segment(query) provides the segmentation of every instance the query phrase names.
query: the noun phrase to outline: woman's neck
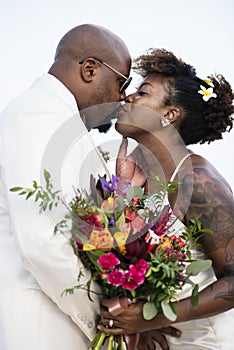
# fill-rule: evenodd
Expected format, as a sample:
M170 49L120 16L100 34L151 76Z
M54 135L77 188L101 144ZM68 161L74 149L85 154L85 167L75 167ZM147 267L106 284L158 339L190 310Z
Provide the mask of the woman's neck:
M148 175L151 172L159 176L163 180L170 181L173 173L180 162L189 152L184 144L180 138L176 135L159 135L148 134L148 135L138 140L139 143L142 150L147 167Z

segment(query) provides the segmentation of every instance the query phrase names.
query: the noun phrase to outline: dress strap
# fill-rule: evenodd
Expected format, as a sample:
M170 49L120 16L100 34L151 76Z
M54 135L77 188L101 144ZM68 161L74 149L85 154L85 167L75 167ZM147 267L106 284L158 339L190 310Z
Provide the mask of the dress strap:
M180 168L185 160L190 156L192 155L190 153L188 154L184 157L183 157L177 166L172 175L170 181L174 181L174 179L176 176Z

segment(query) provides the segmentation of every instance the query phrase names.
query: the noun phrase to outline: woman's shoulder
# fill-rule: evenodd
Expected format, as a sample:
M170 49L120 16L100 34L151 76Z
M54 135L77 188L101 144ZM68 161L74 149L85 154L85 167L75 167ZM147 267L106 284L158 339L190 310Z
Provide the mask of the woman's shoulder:
M222 188L223 186L231 190L230 186L226 180L215 166L209 161L205 158L200 155L192 153L189 158L190 158L192 173L193 171L193 180L195 184L198 183L203 184L205 186L209 184L210 183L214 183L219 184Z

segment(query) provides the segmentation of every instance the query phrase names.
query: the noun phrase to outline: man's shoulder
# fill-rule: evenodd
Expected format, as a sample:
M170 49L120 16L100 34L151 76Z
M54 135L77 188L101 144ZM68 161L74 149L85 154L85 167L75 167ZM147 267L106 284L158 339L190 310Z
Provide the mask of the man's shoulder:
M40 77L36 79L30 87L19 95L13 100L7 106L2 113L1 119L7 118L17 118L17 116L22 115L27 116L27 114L31 115L55 113L61 114L68 113L72 115L78 113L78 110L73 96L67 88L56 78L49 74L45 74Z

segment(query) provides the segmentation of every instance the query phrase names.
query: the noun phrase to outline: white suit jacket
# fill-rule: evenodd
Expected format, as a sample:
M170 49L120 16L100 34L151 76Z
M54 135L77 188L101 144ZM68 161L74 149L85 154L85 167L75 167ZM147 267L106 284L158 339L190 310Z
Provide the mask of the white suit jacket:
M14 186L32 187L32 180L42 182L42 172L45 167L54 178L56 189L62 189L64 195L68 197L73 193L72 185L84 187L89 184L89 176L94 165L94 171L99 172L102 162L80 117L74 97L61 82L51 75L47 74L35 81L32 86L9 105L0 117L0 350L7 350L81 350L86 349L96 330L95 320L99 310L99 298L93 293L93 303L88 299L86 291L79 289L71 296L60 296L64 290L77 284L77 277L81 264L74 254L68 239L62 235L53 235L54 225L66 209L61 207L56 214L39 213L38 205L32 200L26 201L15 193L8 191ZM89 274L86 270L84 280L88 280Z

